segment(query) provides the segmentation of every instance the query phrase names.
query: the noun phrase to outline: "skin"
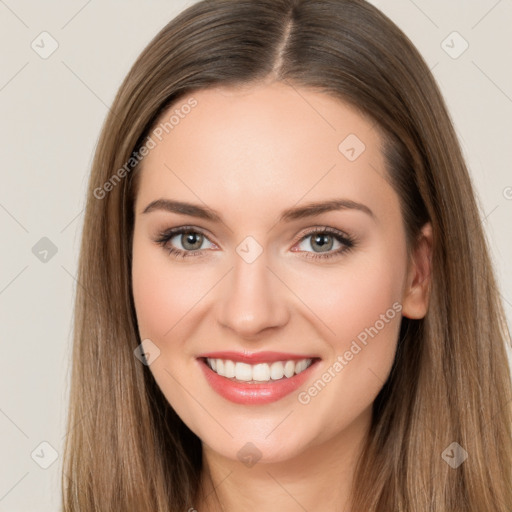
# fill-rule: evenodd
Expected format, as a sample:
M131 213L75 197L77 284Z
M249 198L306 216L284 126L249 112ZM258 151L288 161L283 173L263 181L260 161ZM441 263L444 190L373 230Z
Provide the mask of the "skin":
M198 105L145 157L136 199L132 273L134 297L141 339L151 339L161 352L149 368L172 407L202 442L204 462L203 493L190 506L200 511L256 511L349 510L348 498L355 464L371 421L371 406L392 368L401 315L397 313L307 405L298 402L298 391L268 405L239 405L226 400L209 387L196 359L201 353L217 350L285 352L317 356L322 359L300 392L308 389L351 345L352 341L397 303L408 318L422 318L428 309L431 229L427 224L416 248L408 255L399 198L387 180L380 136L372 122L339 100L309 89L297 89L281 83L266 83L236 88L214 88L193 93ZM194 256L178 260L156 241L161 231L180 226L192 226L206 237ZM373 211L373 216L356 209L344 209L290 221L278 221L282 210L314 202L340 198L363 204ZM327 260L307 258L322 253L308 229L327 227L342 231L355 239L355 246ZM163 198L191 202L217 211L223 223L162 210L142 213L150 202ZM260 257L248 264L235 250L247 236L252 236L263 250ZM355 134L367 148L352 162L337 147L350 134ZM248 467L236 455L248 441L257 447L262 456L254 466ZM186 250L187 239L178 234L167 245ZM330 253L343 246L334 238ZM184 97L170 111L187 102ZM217 488L212 493L209 476Z

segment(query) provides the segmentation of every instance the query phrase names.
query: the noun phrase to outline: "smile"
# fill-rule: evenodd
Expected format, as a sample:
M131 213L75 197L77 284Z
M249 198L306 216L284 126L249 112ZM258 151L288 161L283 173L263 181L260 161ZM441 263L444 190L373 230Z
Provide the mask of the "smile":
M211 369L220 376L238 381L247 382L266 382L279 380L293 377L294 375L299 374L308 368L312 363L314 359L309 358L296 361L295 360L279 361L268 363L259 363L254 365L242 362L238 362L228 359L222 359L206 358L206 362Z
M237 352L217 352L202 355L196 359L208 384L217 394L233 403L249 405L267 404L281 399L292 393L304 384L318 366L320 357L271 352L263 352L250 354Z

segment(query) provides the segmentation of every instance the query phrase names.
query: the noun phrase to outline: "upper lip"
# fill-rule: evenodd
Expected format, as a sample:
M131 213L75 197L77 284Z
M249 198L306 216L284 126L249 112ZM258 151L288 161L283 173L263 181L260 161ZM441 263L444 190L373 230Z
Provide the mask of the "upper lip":
M277 352L270 351L254 352L217 351L218 352L211 352L202 354L197 358L205 358L229 360L251 364L270 362L309 359L316 359L317 357L309 355L305 355Z

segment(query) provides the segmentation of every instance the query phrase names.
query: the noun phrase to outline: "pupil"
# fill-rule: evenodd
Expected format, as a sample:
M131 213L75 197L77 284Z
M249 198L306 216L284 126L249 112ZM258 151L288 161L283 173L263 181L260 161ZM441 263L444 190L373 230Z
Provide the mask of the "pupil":
M327 251L331 249L332 247L332 239L331 235L325 234L319 234L314 237L314 244L318 245L321 251ZM326 238L331 239L326 241ZM329 245L329 241L331 242Z
M183 235L185 242L184 244L183 241L183 237L182 239L182 243L184 247L192 250L196 249L201 246L201 241L200 237L202 237L203 236L197 233L188 233ZM186 247L188 243L194 247ZM197 238L200 238L198 242ZM196 240L194 243L194 239L196 239ZM193 246L197 246L199 247L195 247Z

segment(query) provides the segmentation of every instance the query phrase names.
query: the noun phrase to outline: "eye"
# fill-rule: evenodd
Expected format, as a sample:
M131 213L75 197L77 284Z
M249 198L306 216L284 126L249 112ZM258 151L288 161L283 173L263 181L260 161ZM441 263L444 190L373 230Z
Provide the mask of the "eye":
M339 256L344 253L355 247L355 240L347 234L333 228L326 227L318 228L313 228L304 236L299 241L299 249L292 249L293 252L304 252L307 258L320 259L324 259ZM157 243L166 249L168 253L178 259L189 257L205 256L204 249L217 247L199 230L191 226L181 226L183 227L169 229L161 232L155 241ZM204 246L205 242L211 245Z
M201 256L203 249L212 248L203 246L204 242L209 242L211 246L215 247L202 232L199 231L195 228L188 226L183 226L181 227L167 230L161 233L155 241L167 249L168 253L178 258L183 258L193 256Z
M355 246L355 242L353 238L346 234L333 228L325 227L321 228L315 228L306 235L301 238L299 245L299 250L293 250L296 252L306 252L308 258L318 259L338 256L350 250ZM312 252L307 250L312 248Z

